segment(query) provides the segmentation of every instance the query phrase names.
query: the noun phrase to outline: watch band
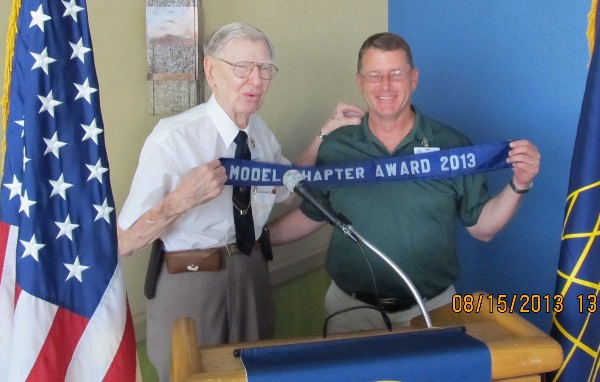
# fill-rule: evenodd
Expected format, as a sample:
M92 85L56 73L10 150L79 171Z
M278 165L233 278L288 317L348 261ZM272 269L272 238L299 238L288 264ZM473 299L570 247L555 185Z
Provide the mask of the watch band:
M512 191L518 194L524 194L528 192L533 186L533 182L530 183L527 189L520 189L515 186L514 182L512 177L509 182L510 188L511 186Z

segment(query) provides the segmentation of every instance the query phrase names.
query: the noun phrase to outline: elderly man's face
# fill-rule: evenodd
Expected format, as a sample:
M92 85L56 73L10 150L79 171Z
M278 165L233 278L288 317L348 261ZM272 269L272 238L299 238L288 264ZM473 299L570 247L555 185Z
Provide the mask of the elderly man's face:
M270 85L270 80L262 79L259 75L258 67L254 67L250 75L244 78L240 78L233 73L233 66L214 57L209 57L205 69L207 73L207 80L218 102L225 111L240 128L246 128L250 115L257 112L261 105ZM239 62L272 63L268 47L264 42L241 39L236 39L229 42L222 50L219 57L233 64Z
M382 119L395 119L410 109L412 94L416 89L418 80L418 69L411 69L405 52L400 50L392 51L384 51L370 47L363 56L361 72L356 75L357 84L368 106L370 115ZM368 77L381 79L377 82L370 82ZM396 75L403 72L401 76Z

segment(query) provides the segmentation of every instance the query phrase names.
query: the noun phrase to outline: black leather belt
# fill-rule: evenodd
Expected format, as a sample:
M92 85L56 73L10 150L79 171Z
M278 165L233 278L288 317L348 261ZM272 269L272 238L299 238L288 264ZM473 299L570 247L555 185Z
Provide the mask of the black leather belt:
M382 308L386 312L391 313L408 310L417 304L416 300L412 297L403 298L385 297L377 299L374 295L366 293L357 292L350 294L358 300L367 304Z

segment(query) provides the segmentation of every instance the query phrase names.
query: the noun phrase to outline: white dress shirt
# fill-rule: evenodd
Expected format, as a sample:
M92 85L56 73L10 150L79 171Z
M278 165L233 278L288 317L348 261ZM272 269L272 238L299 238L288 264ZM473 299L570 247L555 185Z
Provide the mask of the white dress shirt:
M213 95L209 101L180 114L163 119L158 123L145 142L140 155L138 167L134 176L130 192L119 216L118 223L122 229L127 229L137 221L143 214L156 205L167 195L174 190L188 171L193 168L221 157L233 158L236 146L233 141L240 130L219 105L216 99ZM164 244L166 251L212 248L235 242L235 233L232 202L232 186L225 186L221 194L210 202L194 207L180 216L160 237ZM247 134L252 160L273 163L289 164L288 160L281 155L281 148L275 137L260 117L255 114L250 117L248 127L244 130ZM288 198L290 193L285 187L253 186L251 200L255 231L255 237L258 238L275 202L279 202Z

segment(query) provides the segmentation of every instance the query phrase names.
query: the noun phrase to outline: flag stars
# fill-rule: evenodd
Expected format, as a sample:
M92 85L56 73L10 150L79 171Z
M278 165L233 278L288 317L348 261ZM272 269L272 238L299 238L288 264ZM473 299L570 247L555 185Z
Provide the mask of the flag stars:
M29 53L34 57L35 61L34 65L33 65L31 70L39 69L40 68L44 71L47 76L48 74L48 65L52 63L57 61L56 59L49 57L47 52L47 48L46 48L39 54L31 52Z
M77 6L75 0L71 0L70 2L65 1L61 1L66 8L65 13L64 11L63 17L66 17L71 16L76 23L77 21L77 13L83 10L84 10L84 8Z
M30 256L39 262L39 252L42 248L46 247L44 246L46 245L37 243L37 241L35 236L34 234L29 242L28 242L24 240L20 240L21 244L23 245L25 249L23 253L22 258L24 258Z
M31 159L26 155L26 150L24 146L23 149L23 170L25 173L25 169L27 164Z
M91 49L84 46L83 44L83 40L81 37L78 42L75 44L70 42L69 44L73 50L73 52L70 58L72 59L77 58L83 63L85 63L85 54L91 51Z
M46 142L47 147L44 153L44 155L51 153L57 158L59 158L59 149L60 149L66 145L67 145L67 143L59 141L58 139L57 132L55 132L51 139L44 138L45 144Z
M20 135L22 139L24 136L24 131L25 121L23 120L15 120L14 123L23 128Z
M89 177L88 177L87 181L89 181L95 178L101 183L103 182L102 179L102 175L109 170L106 168L102 167L101 163L101 159L99 159L97 163L94 165L86 165L90 171L91 172Z
M79 256L77 256L73 264L65 263L63 263L65 266L69 271L69 273L65 281L67 281L72 278L75 277L79 282L83 282L82 279L82 272L88 269L90 267L88 266L80 265Z
M65 199L66 201L66 190L74 185L72 184L66 183L64 180L64 174L61 174L61 175L58 180L55 181L51 180L49 181L53 189L50 196L51 197L58 195L62 197L64 201Z
M59 105L63 103L63 102L55 100L54 101L52 89L46 97L45 97L38 95L38 97L42 103L42 106L38 113L41 113L45 111L48 111L51 116L54 117L54 108Z
M17 177L13 173L13 179L12 183L5 183L4 186L8 188L10 191L9 200L12 200L14 196L19 196L21 192L22 187L22 183L18 181Z
M30 207L36 204L38 202L31 200L29 200L28 195L26 190L23 195L20 196L20 205L19 212L25 212L26 216L29 217Z
M85 133L84 137L83 137L82 141L84 141L91 138L96 145L98 144L98 135L103 132L103 129L97 127L96 123L96 119L95 119L90 123L92 124L88 125L81 124L81 127L84 129Z
M30 11L30 12L32 19L31 24L30 22L29 28L32 28L34 26L38 26L43 33L44 31L44 22L52 19L51 18L51 17L43 13L43 7L41 4L36 11Z
M108 206L107 200L105 197L103 204L101 205L93 205L93 206L96 210L98 212L94 220L95 221L99 221L97 220L103 219L107 222L110 223L110 213L115 209L113 208Z
M99 90L90 86L89 83L89 79L86 79L83 84L80 84L74 83L75 87L78 89L78 93L76 97L75 96L75 100L82 98L84 98L90 105L91 103L91 97L90 99L91 94L96 92Z
M70 219L71 218L68 214L64 222L55 222L55 223L59 228L60 230L56 238L60 238L62 236L67 236L72 242L73 238L72 233L74 229L78 228L80 226L77 224L73 224Z

